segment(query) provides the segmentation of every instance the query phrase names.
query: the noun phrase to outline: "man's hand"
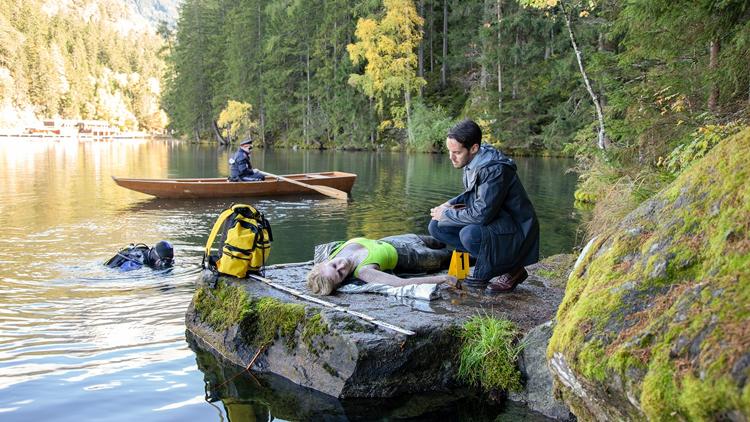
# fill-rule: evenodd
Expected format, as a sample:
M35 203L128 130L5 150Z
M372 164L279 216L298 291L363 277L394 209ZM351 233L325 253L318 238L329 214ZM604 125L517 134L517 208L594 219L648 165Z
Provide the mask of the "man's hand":
M442 218L444 210L446 209L446 204L442 204L437 207L431 209L430 213L433 220L437 220L438 221Z
M444 212L447 208L458 209L462 209L466 206L463 204L450 204L446 202L436 207L431 209L431 215L433 220L441 221Z

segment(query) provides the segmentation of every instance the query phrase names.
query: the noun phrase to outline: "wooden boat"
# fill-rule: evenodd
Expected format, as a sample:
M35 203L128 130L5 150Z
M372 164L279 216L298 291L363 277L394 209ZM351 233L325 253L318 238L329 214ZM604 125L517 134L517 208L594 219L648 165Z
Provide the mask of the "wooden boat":
M318 194L318 192L273 176L267 176L264 181L239 182L231 182L224 178L178 179L145 179L112 177L116 184L125 188L161 198L207 198L277 196L300 194ZM326 172L282 175L281 177L301 182L310 185L326 186L350 193L357 174L336 171Z

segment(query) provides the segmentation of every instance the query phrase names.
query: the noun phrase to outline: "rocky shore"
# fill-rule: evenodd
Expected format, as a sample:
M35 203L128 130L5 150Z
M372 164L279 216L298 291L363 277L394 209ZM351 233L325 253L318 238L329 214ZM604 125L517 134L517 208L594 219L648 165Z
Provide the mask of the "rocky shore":
M384 398L428 392L448 392L463 385L456 377L461 325L470 318L479 315L505 318L514 322L522 334L531 334L530 339L521 340L526 346L520 365L530 388L511 395L511 399L525 403L532 409L549 416L565 419L570 415L566 407L552 398L551 376L546 367L544 356L551 330L548 321L553 318L564 292L565 266L570 267L573 256L565 255L529 267L530 277L511 294L488 296L478 292L441 287L439 299L431 301L398 298L375 294L336 294L322 299L354 313L359 313L415 333L410 335L370 323L366 319L295 296L256 279L238 280L223 277L217 280L208 273L204 273L186 316L188 335L202 348L239 367L246 367L252 362L251 371L280 375L298 385L311 388L337 398ZM307 294L303 279L311 264L273 266L266 271L265 278L278 284Z

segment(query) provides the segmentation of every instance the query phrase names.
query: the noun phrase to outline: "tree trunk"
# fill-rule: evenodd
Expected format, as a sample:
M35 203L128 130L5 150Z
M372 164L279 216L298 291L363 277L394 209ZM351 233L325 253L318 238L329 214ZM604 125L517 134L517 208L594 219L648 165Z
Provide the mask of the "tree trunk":
M519 75L519 55L520 47L519 34L520 28L517 27L515 37L515 47L514 60L513 64L514 66L512 82L512 98L513 100L517 99L518 83Z
M489 36L482 38L482 47L480 63L481 63L480 78L480 87L482 92L486 92L488 83L489 76L487 58L488 53L490 48L489 45ZM488 4L490 0L484 0L483 7L483 21L489 21L490 10Z
M554 49L554 37L555 33L554 31L554 27L553 25L550 29L550 53L552 57L555 54Z
M261 142L265 148L267 145L265 134L266 131L265 126L266 120L264 102L264 96L262 78L263 73L261 64L258 65L259 102L260 131ZM261 43L262 37L262 29L261 22L262 24L261 16L262 18L261 1L258 2L257 17L257 26L258 42Z
M715 79L716 72L718 68L718 58L720 50L720 39L715 39L710 42L709 51L710 55L709 60L709 65L710 75L712 78L708 100L708 107L711 112L715 114L718 110L719 88L718 84Z
M503 16L502 5L502 0L497 0L497 20L498 24L497 29L497 48L498 52L497 57L497 74L498 86L497 84L498 92L498 111L502 113L503 103L503 86L502 63L500 51L502 38L501 36L502 30L502 20Z
M433 47L434 39L434 15L433 6L434 5L430 4L429 11L429 69L431 74L434 70L434 51Z
M412 129L411 118L411 95L409 89L406 89L404 99L405 97L405 102L407 121L407 129L408 141L411 145L414 142Z
M337 68L338 64L337 47L337 31L338 33L337 25L337 21L334 21L334 30L332 46L333 48L333 65L334 63L333 72L333 76L334 81L337 81Z
M422 40L420 42L418 49L418 76L422 78L424 77L424 50L425 32L424 25L421 29L422 36ZM420 12L419 12L421 17L424 17L425 0L420 0L419 4ZM420 87L420 95L422 95L422 87Z
M337 66L338 61L337 52L337 40L338 36L337 21L334 21L333 47L333 61L334 65L333 72L333 84L335 85L337 82ZM338 130L335 129L331 130L332 134L328 139L332 139L333 144L336 145L337 141ZM333 89L334 102L337 103L338 93L338 89ZM323 149L322 141L319 145L319 149Z
M216 121L212 119L212 128L214 133L217 140L220 145L228 145L230 140L226 138L221 135L220 129Z
M602 109L598 98L591 86L590 80L584 68L582 56L577 44L571 25L571 18L563 3L565 2L561 1L558 3L563 14L571 42L584 83L587 90L592 99L596 112L599 126L597 146L601 149L604 150L609 147L609 140L606 134L605 125Z
M447 77L447 62L448 40L448 0L444 0L443 5L443 34L442 55L441 78L441 87L445 88Z
M304 123L303 131L304 133L304 141L306 145L310 145L309 135L310 137L311 115L310 85L310 57L309 44L306 51L306 103Z

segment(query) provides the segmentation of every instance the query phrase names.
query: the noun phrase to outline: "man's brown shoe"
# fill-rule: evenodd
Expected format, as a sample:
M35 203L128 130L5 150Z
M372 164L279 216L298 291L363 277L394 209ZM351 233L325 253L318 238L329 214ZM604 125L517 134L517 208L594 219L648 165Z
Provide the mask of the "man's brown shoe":
M518 267L520 268L491 279L486 289L486 292L491 294L512 292L515 289L517 285L523 282L528 276L528 274L524 267Z

